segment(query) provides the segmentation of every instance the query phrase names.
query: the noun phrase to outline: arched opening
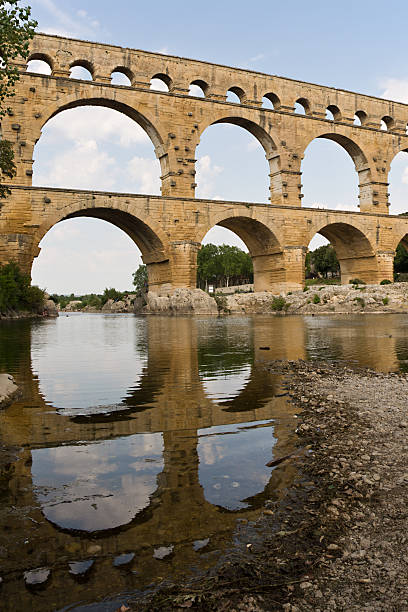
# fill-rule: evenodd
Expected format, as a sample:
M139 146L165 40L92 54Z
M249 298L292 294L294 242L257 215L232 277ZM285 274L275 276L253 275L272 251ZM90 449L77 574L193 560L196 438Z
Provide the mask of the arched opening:
M370 242L361 230L349 224L340 222L330 224L319 228L316 235L310 240L309 251L316 252L316 248L323 248L321 254L321 268L316 256L317 267L314 271L317 276L334 278L334 282L338 282L338 268L339 266L341 284L349 284L350 280L358 279L368 283L378 283L378 270L376 257ZM334 258L328 246L332 247L337 258Z
M326 119L333 121L339 121L341 118L341 113L339 108L335 105L329 105L326 110Z
M366 124L368 118L367 114L363 111L361 110L357 110L354 116L354 125L358 126L362 126Z
M381 120L381 130L386 131L388 131L392 129L395 124L395 122L393 118L389 116L384 116Z
M152 78L150 82L150 90L169 92L171 87L172 82L171 78L167 75L162 73L156 73Z
M311 112L310 104L308 100L305 98L300 98L295 102L294 107L294 112L298 114L309 115Z
M197 161L196 168L197 197L208 199L220 199L259 202L267 202L269 194L269 176L273 162L272 157L275 146L269 134L256 124L243 118L230 116L219 120L205 129L200 139L196 154Z
M230 88L227 92L226 102L230 102L240 104L244 102L245 100L245 92L240 88L235 86Z
M307 207L336 209L341 210L358 210L359 194L359 185L369 181L369 170L367 161L361 149L351 140L338 134L324 134L313 140L306 149L302 163L302 180L304 197L303 205Z
M42 135L34 149L33 184L37 186L56 187L134 193L160 194L160 164L156 157L155 148L161 146L159 135L154 128L145 118L124 106L112 101L98 99L77 101L64 110L60 110L43 126Z
M406 213L408 213L408 150L406 151L401 151L396 155L392 161L388 178L389 188L389 212L396 215Z
M86 80L93 81L93 67L91 63L86 60L80 60L71 64L70 69L70 78L82 80Z
M40 54L36 54L38 55L33 56L28 60L27 65L27 72L35 73L39 74L50 75L52 74L52 65L46 56Z
M164 277L168 272L168 259L163 242L154 230L137 217L118 208L119 203L114 201L110 207L81 208L80 204L71 212L67 211L63 218L51 227L40 227L40 253L33 263L32 272L33 279L42 286L46 287L48 292L66 295L74 294L78 295L101 294L106 287L113 287L119 291L132 292L132 276L142 262L148 265L149 287L153 289L157 285L160 274Z
M269 108L274 110L278 110L280 108L281 104L279 97L276 94L272 93L265 93L262 99L262 107L265 108Z
M206 249L205 257L199 259L198 282L201 287L208 290L211 285L214 291L217 287L229 287L237 283L248 286L248 290L252 289L250 281L253 274L253 291L269 291L275 283L283 282L284 272L283 268L282 249L274 233L264 224L251 218L238 216L219 220L217 224L207 232L202 241ZM222 247L217 250L208 248L211 245ZM223 246L232 247L223 250ZM250 257L252 261L252 268L249 262ZM224 231L229 229L229 235Z
M133 74L131 70L125 67L117 67L111 74L111 83L114 85L124 86L131 87L133 79Z
M207 93L208 93L209 87L207 83L201 80L195 80L190 83L189 88L189 95L195 97L202 97L202 98L206 97Z

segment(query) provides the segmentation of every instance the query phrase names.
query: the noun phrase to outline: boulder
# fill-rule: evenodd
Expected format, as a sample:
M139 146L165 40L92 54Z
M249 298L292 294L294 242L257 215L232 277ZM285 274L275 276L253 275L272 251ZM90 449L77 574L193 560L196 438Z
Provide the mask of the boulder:
M192 314L203 315L205 314L218 315L218 309L216 301L201 289L193 289L180 288L176 289L171 289L158 292L149 291L146 297L146 305L142 311L146 313L183 315L181 314Z
M44 302L44 311L47 316L52 317L58 317L58 310L56 305L54 301L47 298Z
M4 373L0 375L0 408L4 408L11 404L16 400L20 393L19 389L11 375Z

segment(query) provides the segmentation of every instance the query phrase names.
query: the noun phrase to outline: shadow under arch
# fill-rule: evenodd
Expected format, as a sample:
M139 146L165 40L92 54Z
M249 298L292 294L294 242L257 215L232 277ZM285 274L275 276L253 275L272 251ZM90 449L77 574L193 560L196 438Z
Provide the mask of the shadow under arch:
M369 238L358 228L350 224L342 222L331 223L315 229L314 233L318 233L325 237L331 244L335 251L340 264L341 280L342 284L349 284L350 280L357 278L362 280L367 283L376 283L378 276L378 265L376 255Z
M312 139L308 141L304 149L302 158L304 158L309 145L316 140L325 139L336 143L346 151L353 161L358 176L359 194L359 198L360 206L363 208L365 203L371 203L371 197L369 192L367 192L367 183L370 183L372 179L372 174L368 159L361 147L352 139L339 133L324 133L322 134L316 134Z
M254 271L254 291L269 291L274 283L284 282L285 272L282 253L282 247L276 235L268 226L252 217L240 216L229 217L222 214L213 218L211 223L196 240L201 243L204 237L213 226L216 225L223 227L238 235L245 244L252 259Z
M83 217L94 218L106 221L114 225L126 233L141 251L143 262L147 265L149 278L149 286L153 288L165 282L170 282L170 273L168 247L167 240L161 229L150 220L142 219L142 215L134 215L121 208L127 206L118 199L112 202L107 202L106 206L90 207L88 203L80 200L60 210L58 214L51 215L47 222L40 226L36 235L35 245L38 245L47 232L56 224L66 220Z

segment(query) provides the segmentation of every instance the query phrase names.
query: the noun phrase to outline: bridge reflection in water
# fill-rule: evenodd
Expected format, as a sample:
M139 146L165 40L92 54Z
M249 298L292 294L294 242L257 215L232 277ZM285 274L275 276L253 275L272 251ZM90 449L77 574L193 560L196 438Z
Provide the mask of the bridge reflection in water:
M314 318L310 317L196 318L139 318L123 315L71 315L58 320L0 326L0 369L14 374L23 389L23 399L0 414L1 443L8 447L22 447L0 517L0 552L3 580L2 601L10 601L10 609L53 610L77 601L91 601L125 591L141 589L170 575L181 575L212 565L223 551L232 544L238 518L256 519L266 499L278 497L293 481L296 469L290 462L271 470L264 463L293 450L295 416L279 378L265 367L270 360L327 357L357 361L382 370L398 369L398 362L408 357L408 325L403 317ZM42 590L34 593L23 587L23 572L43 566L51 569L50 578ZM93 560L93 566L80 580L70 573L70 563Z
M25 397L0 415L1 442L8 447L25 447L15 465L15 475L10 484L9 511L2 512L0 544L8 553L2 564L4 580L2 596L18 609L50 610L81 600L91 601L130 589L140 589L171 574L188 574L190 569L210 566L227 546L231 545L238 518L255 519L267 498L276 498L293 480L294 468L291 464L274 469L264 467L273 455L279 456L293 449L294 423L293 410L282 392L281 381L264 367L263 359L281 357L296 359L305 355L290 339L301 334L301 320L283 318L280 332L270 327L270 318L253 324L247 319L225 320L157 317L145 319L128 316L71 315L57 320L4 326L1 331L2 354L10 357L1 367L12 372L22 386ZM34 594L23 586L23 572L42 566L52 569L46 586ZM70 564L93 559L93 566L80 581L70 574ZM18 351L10 350L18 335ZM268 351L259 351L265 344L272 348Z

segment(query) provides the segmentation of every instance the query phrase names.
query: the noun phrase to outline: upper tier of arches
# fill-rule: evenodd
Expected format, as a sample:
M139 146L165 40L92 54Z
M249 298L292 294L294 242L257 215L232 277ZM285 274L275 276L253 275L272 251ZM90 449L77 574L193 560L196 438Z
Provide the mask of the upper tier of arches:
M88 70L94 82L112 83L112 74L121 73L129 80L122 84L132 87L149 87L151 79L159 75L167 85L169 92L187 96L192 85L201 89L199 96L225 102L229 91L237 95L237 103L261 107L264 99L271 103L270 110L293 113L296 105L300 100L304 106L306 115L320 119L402 134L406 134L408 119L408 109L406 105L346 91L220 65L153 53L38 34L31 44L32 51L27 61L40 60L46 63L53 76L69 76L72 67L81 66Z

